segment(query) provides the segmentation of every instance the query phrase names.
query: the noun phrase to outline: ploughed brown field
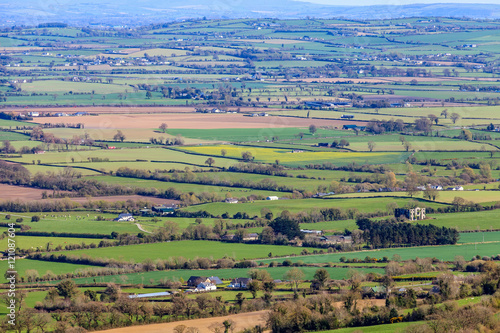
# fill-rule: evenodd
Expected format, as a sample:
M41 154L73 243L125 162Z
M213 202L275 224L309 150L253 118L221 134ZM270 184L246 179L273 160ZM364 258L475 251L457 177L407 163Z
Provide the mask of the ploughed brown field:
M350 78L311 78L295 79L289 80L295 82L346 82L361 83L365 82L372 83L402 82L409 82L413 80L416 80L420 82L427 82L454 81L463 80L468 81L472 79L465 77L444 77L440 76L430 77L416 77L372 77ZM482 81L488 81L495 82L498 80L495 78L477 78L477 80ZM283 79L279 81L284 81Z
M25 201L40 200L42 196L42 192L46 191L48 190L37 189L19 186L16 186L4 184L0 184L0 201L7 200L20 200Z
M239 332L247 328L251 328L257 325L265 326L265 324L267 311L257 311L253 312L243 313L221 317L206 318L189 320L158 324L154 324L142 326L136 326L119 328L101 331L104 333L134 333L138 332L157 333L163 333L172 332L175 327L179 325L184 325L187 327L197 327L200 333L211 333L214 331L209 328L211 325L220 324L226 320L231 320L235 322L235 332Z
M46 191L49 195L52 191L48 190L3 184L0 184L0 201L9 200L34 201L42 199L42 192ZM79 197L69 198L69 200L80 203L91 201L102 201L100 200L111 202L132 200L135 201L139 200L146 201L156 204L163 204L167 205L176 204L180 201L174 200L151 197L136 195L125 195L123 196L113 196L91 197L90 198L84 197ZM44 199L44 201L60 200L64 199Z
M262 117L251 117L240 114L203 114L191 112L191 113L149 114L102 114L95 116L69 117L42 117L34 119L32 122L57 124L62 122L69 123L83 123L86 129L120 129L143 128L154 129L159 127L161 123L166 123L168 128L185 129L213 129L236 128L266 128L289 127L307 127L312 124L319 126L329 126L341 128L345 124L354 124L357 122L349 121L299 118L274 116Z
M234 332L238 332L248 328L254 327L257 325L265 326L267 311L261 311L243 313L221 317L206 318L172 322L170 323L155 324L140 326L136 326L112 329L103 331L100 331L104 333L134 333L140 331L147 333L159 333L172 332L175 327L179 325L184 325L187 327L194 327L198 329L200 333L210 333L214 331L209 327L214 324L221 323L226 320L230 319L236 323ZM375 305L382 306L385 304L385 300L372 299L368 300L358 300L358 309L362 309L366 307L371 307ZM332 305L338 308L343 307L343 302L337 302Z

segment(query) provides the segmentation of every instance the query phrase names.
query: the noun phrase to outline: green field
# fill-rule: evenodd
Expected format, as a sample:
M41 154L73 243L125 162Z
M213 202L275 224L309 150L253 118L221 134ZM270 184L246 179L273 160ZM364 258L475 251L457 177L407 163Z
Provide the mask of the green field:
M298 139L298 134L303 132L303 140L315 138L327 137L352 136L354 132L335 130L330 130L319 128L313 136L310 132L308 128L296 128L274 127L268 127L270 128L240 129L242 128L232 129L226 129L222 130L218 129L169 129L167 133L175 136L179 134L187 138L193 138L207 140L234 142L265 141L272 141L274 137L281 141L282 140Z
M497 232L481 232L465 233L461 233L459 243L464 243L485 242L500 242L500 231L495 231Z
M96 258L112 258L118 260L141 262L147 259L166 259L178 257L183 257L187 259L191 259L203 257L216 259L226 257L238 260L247 259L266 258L270 252L275 256L280 256L292 254L298 254L305 248L270 245L257 245L203 241L173 241L175 242L131 245L106 248L83 250L78 250L62 253L74 255L84 255Z
M477 203L493 202L500 201L500 191L486 191L482 190L468 191L453 191L449 190L447 191L442 191L438 192L438 196L435 202L446 203L452 203L455 197L460 197L468 201L471 201ZM369 197L378 197L382 196L391 197L402 197L410 198L405 192L385 192L383 193L353 193L334 195L328 197L331 198L346 198ZM422 191L413 197L416 198L422 198L423 194ZM476 186L477 189L482 186Z
M205 210L215 215L221 215L226 212L232 215L238 212L246 212L251 216L255 215L260 216L260 212L262 208L267 208L271 210L275 216L285 210L292 212L315 210L334 207L341 208L345 210L351 208L355 208L362 212L386 211L388 202L393 202L397 203L399 207L406 205L410 199L396 198L389 199L382 197L377 198L341 199L298 199L267 201L256 201L249 203L228 204L224 203L211 203L184 208L183 210L192 212ZM444 204L427 202L425 204L435 208L444 206Z
M85 83L79 82L69 82L50 80L43 81L36 81L32 83L26 83L22 85L22 89L29 92L38 91L43 90L49 92L64 92L68 91L77 92L85 92L90 93L93 91L106 94L115 93L120 93L124 92L128 88L125 86L121 86L114 84Z
M215 183L241 183L246 181L251 182L255 186L262 182L266 182L270 180L278 186L283 186L294 189L316 191L317 187L325 184L324 180L296 178L245 173L231 172L206 172L202 173L195 173L197 179L200 179L206 182L211 181ZM167 182L137 179L122 177L101 176L92 178L103 182L126 184L132 186L139 186L138 184L148 183L148 186L163 189L170 187L185 189L183 191L193 191L202 186L209 186L209 185ZM153 171L158 170L180 170L185 171L186 167L195 172L199 170L207 171L211 168L202 168L178 164L150 163L133 162L127 163L114 162L113 164L109 163L108 165L113 166L117 170L119 165L131 168L144 169ZM239 189L236 187L229 187L219 186L220 189L229 189L231 192ZM306 170L302 174L309 174ZM82 169L76 169L79 171L86 171ZM96 162L96 167L100 164Z
M33 175L34 175L39 172L42 173L52 172L57 173L61 172L67 166L61 165L56 165L52 166L33 164L25 164L27 165L22 165ZM102 173L95 171L91 170L82 168L78 168L77 166L73 166L74 171L81 174L82 176L86 176L99 175ZM85 166L88 167L88 165Z
M155 171L156 170L165 171L176 170L185 171L187 167L190 170L210 170L211 168L206 165L192 165L189 161L183 162L151 162L129 161L125 162L121 161L115 161L113 162L94 162L90 166L88 162L78 163L71 163L71 166L75 168L92 168L100 171L109 172L114 172L122 167L127 167L133 169L138 169ZM83 169L78 169L78 171L83 171Z
M466 160L492 160L489 152L436 152L431 151L427 152L415 152L414 156L418 161L429 160L433 159L436 160L440 160L445 163L449 161L449 162L454 161L458 161L463 159ZM498 156L494 154L494 160L498 158Z
M411 144L411 150L424 150L428 151L437 150L458 150L458 146L460 150L481 150L483 144L474 142L456 140L448 139L449 138L418 136L405 136L406 141ZM373 151L405 151L405 148L400 141L400 135L377 135L375 136L358 136L346 139L350 142L349 148L358 151L368 151L368 142L372 140L375 144ZM496 148L488 146L487 150L498 150Z
M477 230L478 228L481 230L500 229L500 222L498 218L498 210L490 210L492 211L468 212L464 212L449 214L431 214L427 215L428 219L421 222L422 224L428 223L436 225L455 228L460 231L469 230Z
M308 291L317 268L326 268L331 279L348 280L355 272L384 275L394 254L403 259L434 258L433 268L401 276L423 278L426 293L443 273L451 273L477 294L490 278L487 272L464 272L452 266L456 255L468 261L477 256L490 257L500 255L500 226L497 207L500 202L500 75L500 21L492 19L429 17L378 19L324 19L315 15L300 19L261 18L273 12L263 8L242 19L208 18L189 18L200 8L180 7L171 12L143 7L130 22L119 22L126 11L109 15L106 5L102 9L109 22L103 26L74 22L64 27L57 23L27 27L21 24L2 30L1 47L0 118L30 119L29 111L41 114L28 122L0 119L0 160L7 161L0 173L0 183L41 187L49 194L74 189L72 195L114 196L109 202L89 196L79 198L71 210L58 213L52 198L33 204L1 203L0 220L5 223L21 218L23 227L49 236L27 236L17 229L16 248L57 256L115 260L128 269L20 258L20 252L13 268L23 277L73 274L76 282L102 293L104 283L128 284L125 294L158 291L165 278L185 282L191 276L218 276L225 280L249 276L249 269L188 269L151 271L141 264L150 260L180 262L202 258L252 260L275 279L284 279L285 273L295 266L305 274L299 288ZM457 245L368 249L363 242L352 247L363 251L341 252L340 247L322 248L199 240L191 232L197 224L216 235L221 221L224 235L260 233L285 210L293 214L302 229L321 230L326 235L341 235L357 229L356 218L367 216L376 221L393 217L394 208L415 205L437 211L457 210L465 212L429 213L420 223L456 229L461 232ZM171 241L66 251L65 246L77 244L98 244L106 236L128 240L157 238L156 232L169 220L179 227ZM423 192L407 195L409 172L416 173L415 186L445 184L445 188L463 185L464 191L442 190L434 201L423 199ZM235 305L238 291L221 289L209 295L223 298L230 313L265 309L245 290L247 309ZM416 332L413 322L363 327L350 327L327 332L353 333ZM47 289L60 281L44 281L30 287L26 304L30 309L43 300ZM342 326L351 326L380 310L370 306L357 313L342 310L338 319ZM154 217L140 216L144 209L166 202L178 204L177 214ZM293 298L289 282L278 284L271 304ZM346 281L341 291L331 285L320 292L342 302L349 287ZM322 221L325 208L340 208L346 220ZM75 329L80 315L67 308L55 310ZM17 193L0 193L0 200L28 201L33 195ZM479 303L485 299L479 295L455 301L460 307ZM116 176L118 168L138 169L137 178ZM132 212L135 222L112 221L121 212ZM84 117L55 117L56 112L72 114L79 110L92 114ZM146 310L144 316L128 314L132 324L148 323ZM368 275L362 286L379 286L381 279ZM344 258L362 260L368 257L378 259L373 263L343 263ZM32 177L9 165L9 161L24 165ZM398 303L397 312L402 316L413 310ZM5 258L9 239L5 236L0 243ZM447 304L437 300L435 318ZM216 108L225 111L216 115L199 114ZM457 204L455 197L483 205ZM314 318L317 310L313 304L305 315ZM62 171L71 166L82 178ZM222 201L230 196L240 200L235 204ZM17 22L18 10L5 22ZM8 260L0 260L0 268L7 271ZM396 282L398 289L414 282ZM30 222L33 215L40 216L40 222ZM141 193L137 200L125 194ZM18 331L45 331L34 327ZM275 195L280 200L262 200ZM171 302L170 296L156 301ZM83 238L87 233L99 238ZM56 329L53 322L45 330ZM279 244L282 235L274 234ZM482 4L473 5L484 12Z
M109 235L114 231L121 233L136 233L140 232L136 225L131 222L119 222L111 221L118 214L106 214L89 211L80 211L82 212L58 213L11 213L13 218L21 217L25 220L24 224L30 226L32 231L54 232L75 233L93 233L105 235ZM40 222L28 222L34 214L41 217ZM97 216L101 216L109 221L96 221ZM0 216L4 216L8 213L0 213ZM3 222L7 222L7 220L2 219ZM77 215L82 218L77 219Z
M33 126L31 123L18 121L12 120L0 119L0 127L3 127L8 128L6 127L12 128L10 127L14 128L17 126L29 126L29 127Z
M55 152L48 152L37 156L29 155L25 155L20 158L16 158L11 160L20 162L31 163L33 159L40 160L42 164L65 164L70 165L73 163L79 163L79 166L84 166L96 168L105 168L109 165L108 163L129 161L134 162L139 160L139 162L144 161L179 162L186 162L202 166L205 164L207 157L188 154L176 150L157 148L152 148L148 149L129 149L105 150L83 150L66 152L62 154ZM216 167L229 166L236 161L226 158L214 158ZM104 162L92 163L88 162L88 158L94 158L109 159L109 162Z
M398 248L374 250L370 251L353 252L349 252L334 254L304 256L293 257L289 258L294 262L300 260L306 263L315 263L338 262L341 257L349 259L355 258L363 260L366 256L375 257L381 260L385 255L390 259L395 254L401 255L402 260L415 259L416 257L423 258L430 257L445 261L453 261L456 255L462 256L467 260L471 260L475 255L486 256L490 256L497 255L499 251L499 243L482 243L462 245L452 245L436 246L420 247ZM262 262L269 262L273 260L262 260Z
M13 141L21 141L29 139L29 136L19 133L16 132L0 131L0 141L8 140ZM4 120L0 120L0 122L1 124L1 121L5 121Z
M361 333L359 332L366 333L385 333L404 332L406 328L411 327L409 326L421 324L421 322L401 322L403 323L386 324L373 326L361 327L344 328L340 329L325 331L318 331L321 333Z
M21 236L19 235L15 237L15 241L16 248L23 249L31 249L35 250L38 249L45 250L48 243L51 249L53 249L60 245L64 248L67 245L76 244L80 244L84 243L88 245L91 244L97 244L101 241L98 239L81 238L55 237L48 237L26 236ZM8 248L8 238L5 238L0 241L0 248L5 252Z
M15 269L20 276L25 276L25 270L34 270L38 271L39 275L42 276L48 273L49 271L55 274L62 274L70 272L76 272L79 270L83 270L88 268L90 266L83 265L64 263L51 262L41 261L26 259L17 259L15 263ZM4 272L7 271L8 266L8 262L5 260L0 260L0 267ZM2 274L0 278L3 283L7 282L3 274Z
M42 302L44 299L47 293L47 291L28 291L28 292L25 299L25 306L33 308L37 303L38 302ZM8 313L7 308L8 307L1 307L0 312L0 316L4 316Z
M105 183L141 188L155 188L161 191L164 191L170 188L173 188L179 191L184 192L203 193L201 192L218 193L223 197L224 197L226 193L230 193L234 197L240 197L252 195L258 195L264 197L278 195L291 195L291 193L274 191L256 190L240 187L219 186L176 182L168 182L152 180L132 178L108 176L95 176L91 178Z

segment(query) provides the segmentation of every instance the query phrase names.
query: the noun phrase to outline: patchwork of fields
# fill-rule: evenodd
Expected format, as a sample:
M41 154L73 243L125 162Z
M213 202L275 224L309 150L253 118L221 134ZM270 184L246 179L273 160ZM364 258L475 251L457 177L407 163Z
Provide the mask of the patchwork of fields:
M93 331L133 325L168 322L172 331L174 321L203 317L212 324L223 315L242 316L262 311L277 317L276 325L295 324L281 331L370 332L416 331L409 320L444 322L455 317L473 318L498 311L497 283L500 237L500 132L498 66L500 58L499 21L433 17L384 20L308 19L193 19L126 29L50 25L6 27L0 40L2 47L0 101L0 271L17 270L17 289L28 292L19 319L37 321L38 327L21 327L17 331ZM216 276L223 280L217 290L201 294L186 282L193 276ZM126 295L167 291L178 294L137 302ZM253 278L247 289L235 290L227 286L233 278ZM425 220L409 221L410 208L427 208ZM494 330L494 324L484 321L473 327L460 327L457 331ZM232 332L228 327L213 327L201 330ZM7 309L0 309L0 320L7 318ZM482 294L488 294L488 302L478 303ZM0 275L6 291L8 275ZM362 321L378 326L358 327Z

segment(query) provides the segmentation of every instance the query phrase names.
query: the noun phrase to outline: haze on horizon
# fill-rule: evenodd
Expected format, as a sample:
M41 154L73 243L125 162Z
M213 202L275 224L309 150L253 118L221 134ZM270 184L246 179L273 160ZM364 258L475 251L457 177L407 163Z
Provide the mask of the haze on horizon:
M409 0L350 0L348 6L359 6L382 5L396 6L401 5L424 4L441 4L445 3L450 4L450 3L473 4L500 4L500 0L481 0L479 1L469 0ZM346 6L345 1L335 0L294 0L299 1L312 3L317 4L337 6Z

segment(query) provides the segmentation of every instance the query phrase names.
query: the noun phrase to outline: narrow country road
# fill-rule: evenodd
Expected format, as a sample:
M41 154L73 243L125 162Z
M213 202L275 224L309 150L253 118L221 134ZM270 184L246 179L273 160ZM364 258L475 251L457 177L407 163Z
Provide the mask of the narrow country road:
M147 233L153 233L144 229L143 228L141 224L137 223L134 224L139 228L139 230L144 232Z

